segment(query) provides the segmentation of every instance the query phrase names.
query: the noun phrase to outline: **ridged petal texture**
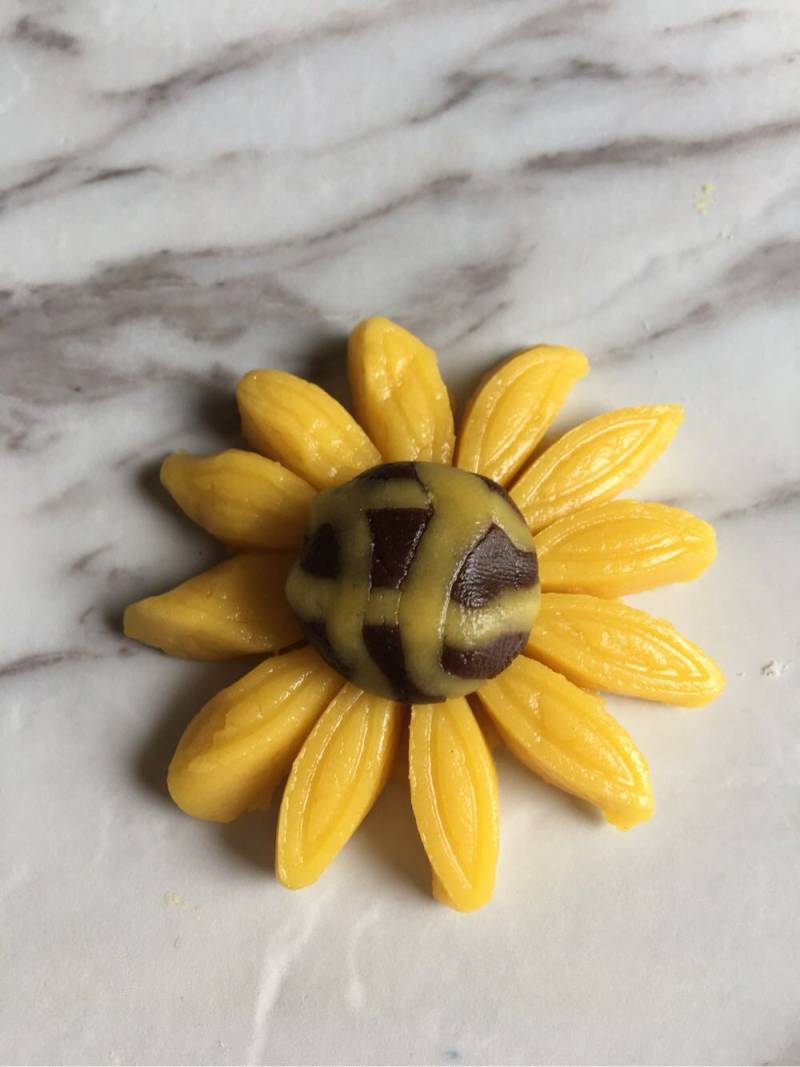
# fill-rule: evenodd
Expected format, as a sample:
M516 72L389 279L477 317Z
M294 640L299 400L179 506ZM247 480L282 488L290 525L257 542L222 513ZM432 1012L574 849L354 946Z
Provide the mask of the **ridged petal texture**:
M459 911L473 910L488 902L493 892L499 843L498 794L494 762L482 732L466 700L460 698L435 705L415 705L412 710L409 737L409 770L412 804L419 833L434 873L434 891L441 900Z
M448 391L440 375L435 352L408 331L387 319L376 317L361 322L349 336L348 369L355 407L359 420L386 461L417 460L449 464L452 459L454 443L454 422Z
M136 602L126 609L123 626L126 636L161 649L169 655L204 660L229 659L248 654L269 652L284 648L299 640L302 634L285 598L284 587L294 557L287 553L242 552L181 584L171 591Z
M308 483L280 464L250 451L232 449L208 456L196 456L181 452L170 455L162 464L160 480L184 512L201 527L224 543L242 548L283 549L301 547L307 523L309 507L317 493Z
M241 415L244 436L255 449L278 461L318 489L326 489L349 480L365 469L380 463L380 454L361 428L341 405L318 386L285 372L273 370L254 370L245 375L237 386L237 399Z
M653 804L649 773L646 761L622 726L606 711L603 702L544 665L522 655L503 673L480 689L479 697L507 745L518 758L546 781L597 806L608 821L622 830L651 817Z
M174 802L189 815L210 821L229 822L249 809L267 807L274 787L284 778L302 745L321 713L344 683L340 676L326 665L312 649L305 648L268 659L231 686L218 693L188 725L168 770L168 787Z
M527 653L565 675L581 686L676 705L701 706L715 698L724 689L724 678L719 668L701 649L679 633L671 624L621 602L584 595L550 593L542 595L540 613L526 648Z
M404 707L393 702L367 693L348 683L321 716L295 761L284 792L279 818L276 858L276 870L279 880L289 888L301 888L315 881L350 838L373 805L390 775L402 730Z
M589 371L589 365L585 356L575 349L540 344L507 360L486 377L468 404L459 435L456 459L457 466L489 477L506 486L528 460L560 409L573 385Z
M233 448L205 457L176 452L162 464L162 483L188 517L239 553L166 593L131 604L124 616L125 634L174 655L213 660L278 651L206 704L185 730L169 767L168 788L176 804L191 816L224 823L269 804L274 789L286 780L278 820L275 873L285 886L298 889L315 881L356 831L390 777L408 776L414 817L431 867L434 896L459 912L479 908L492 897L499 849L498 783L490 746L502 739L521 761L549 783L596 806L611 824L624 830L652 816L653 798L647 763L626 731L607 711L594 689L689 707L704 705L720 693L725 681L718 666L673 626L614 598L698 576L716 557L713 527L680 508L611 498L635 485L672 439L684 416L679 405L646 405L609 411L571 430L537 456L537 449L573 386L589 371L587 359L576 349L542 344L518 353L487 375L468 404L457 443L451 402L433 350L395 322L376 316L360 323L349 337L348 368L357 419L319 387L284 371L254 370L242 377L236 392L245 439L258 453ZM542 592L541 608L522 655L470 696L410 708L350 684L310 647L293 647L303 636L285 597L287 574L307 536L312 506L320 492L344 484L373 466L412 461L455 465L504 485L525 520L511 507L528 549L533 532ZM329 639L330 613L309 613ZM427 522L436 523L424 492L421 504L402 500L403 508L426 507ZM427 583L438 562L425 559L421 571ZM418 683L417 692L440 693L436 685ZM425 649L406 646L403 654L426 654ZM522 641L531 620L513 632ZM388 597L378 607L386 614L394 602Z
M587 505L608 500L636 483L670 442L683 418L682 408L677 405L652 405L619 409L591 419L567 433L535 460L514 484L511 495L534 532Z
M684 510L660 504L621 500L592 506L559 520L538 533L535 538L541 584L544 591L582 592L609 597L620 596L650 589L665 584L690 580L701 574L716 556L715 532L710 525Z

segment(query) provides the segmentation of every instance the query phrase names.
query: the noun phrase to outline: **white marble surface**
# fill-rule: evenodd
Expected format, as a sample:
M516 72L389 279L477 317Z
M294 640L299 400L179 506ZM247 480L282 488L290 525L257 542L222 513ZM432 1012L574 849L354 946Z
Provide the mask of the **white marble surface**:
M800 1057L800 758L797 697L800 506L800 9L794 0L531 0L296 3L88 0L0 1L0 432L2 643L0 654L0 1060L39 1063L796 1063ZM437 346L459 397L492 359L544 339L583 347L594 367L563 414L564 426L609 406L666 399L686 404L687 423L640 493L688 505L718 524L720 560L699 582L636 599L670 618L722 660L731 682L715 706L692 712L610 700L651 761L658 808L652 824L621 836L501 757L502 853L495 903L477 915L460 917L433 903L403 789L391 785L358 835L316 888L290 895L270 874L274 813L223 829L190 821L168 804L162 780L172 746L192 712L243 668L176 662L126 642L118 631L121 605L198 570L219 551L175 511L157 488L157 462L171 448L209 449L237 441L231 383L254 364L293 368L341 391L342 336L361 315L391 314Z

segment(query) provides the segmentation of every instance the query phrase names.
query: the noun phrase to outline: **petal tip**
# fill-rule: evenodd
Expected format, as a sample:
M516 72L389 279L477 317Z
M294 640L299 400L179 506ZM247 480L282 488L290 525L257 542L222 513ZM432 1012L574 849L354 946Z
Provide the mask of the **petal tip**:
M591 369L590 361L584 352L574 347L544 342L540 342L533 345L516 350L506 362L513 360L519 357L536 354L559 360L565 363L571 363L576 371L580 370L580 378L586 375Z
M306 888L318 880L319 875L312 875L300 868L290 867L285 861L281 853L280 843L276 851L275 874L277 881L286 888L294 891Z
M705 707L718 698L725 691L727 680L722 670L714 661L709 659L705 665L707 674L704 687L691 702L686 702L687 707Z
M494 879L490 885L482 887L479 891L475 891L453 898L439 877L433 871L432 882L432 895L437 902L445 905L455 912L462 914L468 914L479 910L488 904L493 897Z
M163 459L159 469L159 479L162 486L174 499L176 486L179 481L181 471L186 470L191 461L191 455L186 450L179 450L169 454Z
M233 822L247 808L235 807L228 803L213 790L208 788L207 776L198 770L194 760L185 751L181 741L168 768L166 784L169 795L174 803L184 814L202 821L226 824ZM270 795L260 797L261 802L269 803Z
M388 329L403 329L396 323L387 317L379 315L369 316L359 321L351 331L350 336L351 340L359 339L369 332L376 331L384 331Z
M159 470L159 476L161 484L166 488L169 489L168 483L170 472L174 470L176 457L180 454L174 452L167 455L162 461Z
M128 605L123 612L122 631L125 637L149 645L142 635L143 631L142 627L147 610L146 606L151 598L144 598Z
M235 396L238 404L241 405L247 393L259 381L259 376L266 372L256 369L251 369L241 376L235 387Z
M685 420L685 409L683 405L678 403L668 403L670 404L661 405L668 418L675 423L676 427L680 425Z
M651 819L654 813L654 803L652 794L642 795L640 805L635 808L629 808L623 813L616 811L603 811L603 815L607 822L616 829L625 832L640 824L647 822Z
M698 568L696 576L704 572L717 558L718 550L716 530L709 522L695 517L697 533L696 539L697 543Z

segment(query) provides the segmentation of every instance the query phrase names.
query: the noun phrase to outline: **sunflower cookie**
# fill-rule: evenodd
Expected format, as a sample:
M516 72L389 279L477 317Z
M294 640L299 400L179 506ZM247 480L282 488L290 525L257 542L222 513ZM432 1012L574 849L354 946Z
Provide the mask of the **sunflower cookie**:
M176 656L216 660L258 653L269 657L207 704L186 729L170 766L167 785L178 807L199 818L226 823L248 810L267 807L274 789L285 781L278 820L276 874L291 889L313 883L358 827L406 750L411 802L438 899L459 910L473 910L491 899L498 851L498 797L494 761L484 730L488 721L518 759L550 783L598 807L610 823L624 830L650 817L654 805L647 763L595 690L686 706L704 705L720 693L725 681L715 663L669 624L613 598L698 576L716 556L714 529L682 509L614 497L635 484L669 443L683 417L676 404L624 408L592 418L540 452L536 450L571 389L588 371L587 359L574 349L542 345L516 355L487 375L468 405L456 440L451 402L432 349L388 319L371 318L357 326L350 337L348 367L357 420L321 388L283 371L251 370L236 388L244 435L254 451L232 449L204 458L177 452L163 461L162 483L189 517L236 551L228 560L166 593L132 604L125 613L125 634Z

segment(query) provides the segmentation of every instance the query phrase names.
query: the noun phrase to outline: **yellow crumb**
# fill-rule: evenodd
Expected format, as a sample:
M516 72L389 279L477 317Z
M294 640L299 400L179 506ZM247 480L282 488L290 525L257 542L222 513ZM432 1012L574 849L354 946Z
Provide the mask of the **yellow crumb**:
M714 203L714 192L715 188L714 184L706 182L694 193L693 202L695 210L701 215L706 216Z

